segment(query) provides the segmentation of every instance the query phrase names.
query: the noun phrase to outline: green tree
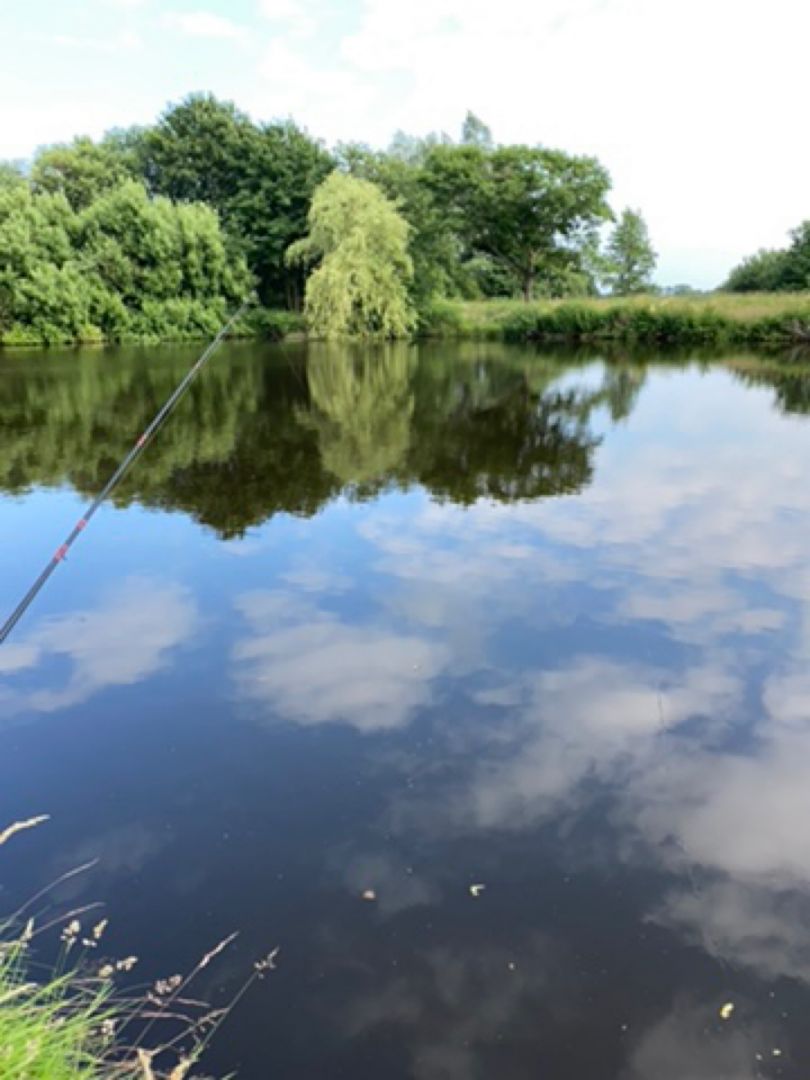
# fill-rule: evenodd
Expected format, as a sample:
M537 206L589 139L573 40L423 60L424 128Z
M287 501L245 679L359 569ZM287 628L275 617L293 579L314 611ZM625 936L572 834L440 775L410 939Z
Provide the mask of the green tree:
M608 241L604 277L614 295L625 295L643 292L650 289L657 256L652 246L646 224L640 211L625 208Z
M392 338L406 335L415 321L407 293L414 268L408 250L408 226L391 201L371 182L335 171L316 189L309 215L309 235L291 246L287 257L293 264L306 265L319 264L307 280L305 309L310 326L316 334L331 338L343 334Z
M79 211L84 209L103 193L117 186L133 176L133 170L126 157L110 145L97 144L87 137L78 137L70 144L55 145L41 150L35 158L31 172L31 182L34 192L43 192L51 194L63 194L73 209Z
M423 162L430 148L437 143L414 139L399 132L400 142L398 147L393 144L386 152L377 152L360 145L342 146L339 151L342 167L353 175L374 182L396 206L409 225L408 242L414 270L410 287L413 304L419 309L433 297L463 295L469 292L470 274L464 264L464 249L455 229L427 182Z
M759 291L800 291L810 289L810 220L802 223L790 232L791 243L786 249L769 250L763 249L745 259L731 271L723 289L736 292Z
M27 182L20 166L15 161L0 161L0 189L23 185Z
M73 210L63 194L34 193L26 184L0 188L0 340L7 344L54 343L60 341L146 339L208 336L218 330L225 312L250 288L250 279L244 260L230 252L214 210L199 204L174 204L165 198L150 199L142 183L130 180L104 193L78 214Z
M334 166L330 154L291 121L257 125L231 103L221 102L211 95L194 95L168 109L155 127L146 131L136 147L147 186L152 194L162 194L174 200L205 202L217 210L227 231L238 240L259 283L260 296L267 303L298 305L302 283L300 271L285 262L284 253L291 243L305 234L308 210L314 190Z
M476 146L489 151L494 147L491 129L472 112L468 111L463 122L461 140L462 144Z
M34 196L27 184L15 184L0 188L0 341L13 340L22 343L50 342L64 336L74 337L87 319L86 296L76 266L72 265L75 216L63 195Z
M439 202L446 206L454 226L473 254L487 257L508 272L526 301L530 299L541 276L581 267L583 249L589 244L597 224L611 215L605 199L611 182L605 169L593 158L572 156L560 151L518 145L501 147L490 152L477 145L453 147L435 147L425 161L429 182Z
M723 289L734 292L769 291L777 291L783 289L787 271L788 254L783 250L762 250L746 258L731 271Z
M791 243L785 255L785 263L780 283L780 287L787 290L797 291L810 289L810 220L807 220L791 231Z

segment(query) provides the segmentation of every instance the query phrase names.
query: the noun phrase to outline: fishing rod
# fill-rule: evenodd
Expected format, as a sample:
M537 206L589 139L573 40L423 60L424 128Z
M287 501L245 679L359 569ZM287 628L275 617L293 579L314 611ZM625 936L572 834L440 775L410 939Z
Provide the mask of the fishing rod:
M151 422L145 429L100 492L81 517L12 613L0 629L0 646L4 643L60 563L65 560L67 554L74 542L85 529L94 515L137 459L201 370L225 338L229 330L253 301L250 297L223 326L181 381Z

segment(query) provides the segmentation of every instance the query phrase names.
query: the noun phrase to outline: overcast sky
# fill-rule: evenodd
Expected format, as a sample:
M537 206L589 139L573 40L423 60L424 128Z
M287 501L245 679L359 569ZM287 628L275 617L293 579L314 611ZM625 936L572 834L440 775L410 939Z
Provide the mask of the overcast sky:
M416 134L442 129L456 136L468 107L490 125L497 141L539 143L598 156L612 173L614 208L629 204L643 210L660 257L658 280L714 286L744 253L785 243L787 230L810 216L807 66L810 3L803 0L355 0L0 0L0 40L2 44L0 157L28 158L38 145L153 119L166 105L193 90L211 90L261 119L291 116L329 144L353 138L384 146L397 128Z

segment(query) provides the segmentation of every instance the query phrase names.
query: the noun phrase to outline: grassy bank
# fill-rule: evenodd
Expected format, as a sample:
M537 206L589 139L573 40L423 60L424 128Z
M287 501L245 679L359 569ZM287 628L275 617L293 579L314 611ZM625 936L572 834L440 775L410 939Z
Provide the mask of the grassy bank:
M664 298L649 296L532 302L508 300L436 302L422 320L419 333L427 337L491 338L515 342L541 340L654 342L693 344L733 343L737 344L810 343L810 293L788 294L714 294L705 296Z
M583 343L594 342L700 345L810 345L810 292L803 293L713 294L702 296L665 298L653 296L534 301L492 299L479 301L437 300L421 313L416 337L439 339L485 339L512 342L542 341ZM169 327L152 326L149 331L124 333L106 337L92 327L87 334L69 337L29 333L0 335L0 345L40 347L61 344L154 344L162 342L208 340L220 329L219 317L209 316L207 320ZM306 322L301 313L254 307L236 323L231 336L277 341L306 335Z

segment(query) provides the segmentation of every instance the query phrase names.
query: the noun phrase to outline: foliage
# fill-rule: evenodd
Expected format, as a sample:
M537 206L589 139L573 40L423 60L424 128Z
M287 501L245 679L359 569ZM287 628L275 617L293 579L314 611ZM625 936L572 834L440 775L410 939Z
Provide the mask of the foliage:
M810 220L806 220L790 232L791 242L786 254L786 263L781 284L784 289L794 291L810 289Z
M59 884L87 869L90 864L69 871L0 923L0 1076L5 1080L183 1080L193 1080L191 1072L219 1028L252 984L274 969L278 947L254 963L248 977L229 1003L214 1009L189 992L193 982L239 935L232 933L205 954L188 974L161 979L131 997L123 992L117 980L139 963L135 955L116 960L100 952L106 944L107 917L83 926L77 916L102 905L91 904L63 915L56 962L51 970L33 960L32 951L60 920L43 921L36 915L27 914L33 902L52 892ZM49 821L46 814L11 823L0 831L0 849L16 835Z
M378 153L357 144L340 148L343 167L352 175L369 180L382 189L408 223L408 249L413 265L410 291L413 303L419 310L435 296L470 295L472 277L463 262L463 246L450 220L428 184L423 166L424 158L435 141L411 139L399 132L400 144L394 143L387 153Z
M810 289L810 219L790 232L791 241L787 249L767 250L763 249L745 259L731 271L724 288L732 292L798 291Z
M333 155L290 120L257 123L231 103L207 94L194 94L168 108L154 125L111 130L97 143L85 137L38 152L29 178L7 163L0 174L0 343L16 344L199 337L214 332L226 307L249 287L248 270L269 313L256 310L239 324L238 333L276 337L300 326L277 315L280 308L300 312L306 292L310 325L319 332L401 335L417 324L423 331L435 322L441 298L515 297L582 298L598 294L597 283L609 276L616 291L639 291L649 279L652 255L640 214L626 210L605 255L599 249L599 224L612 216L606 201L610 180L599 161L542 147L497 144L487 124L468 111L456 142L443 131L417 137L398 131L385 152L360 144L340 145ZM321 188L336 166L345 176L377 186L389 203L365 200L357 226L344 214L342 242L318 246L314 234L303 243L315 215L324 214L324 191L337 192L339 180ZM792 282L806 280L809 259L796 256ZM378 212L384 227L382 247L372 242Z
M41 150L35 158L30 177L33 191L64 195L73 210L80 211L88 207L93 201L133 176L133 162L111 145L102 143L97 144L87 137L78 137L69 145L55 145Z
M157 124L141 134L137 153L148 190L175 200L204 202L218 211L227 232L238 241L252 272L257 276L261 298L265 303L298 306L303 285L300 272L285 261L284 254L291 243L304 235L312 193L333 167L330 154L291 121L257 124L233 105L209 95L194 95L168 109Z
M805 293L791 296L762 294L739 297L721 294L663 297L639 296L630 298L547 301L530 304L515 301L493 300L478 302L445 301L441 317L438 327L425 332L437 335L503 339L513 341L568 339L682 343L805 343L810 340L810 295Z
M730 292L759 292L780 291L786 273L787 265L786 252L782 251L762 249L755 254L746 258L732 270L724 287Z
M32 982L27 978L24 941L7 941L0 948L0 1074L7 1080L101 1080L107 1071L104 1060L107 1041L101 1033L104 1026L113 1020L109 1003L111 983L99 981L81 986L72 974L57 974L44 983Z
M248 309L234 329L234 336L253 337L269 341L280 341L290 335L303 334L306 328L305 320L301 314L293 311L269 309L253 305Z
M207 337L216 332L228 308L249 290L249 277L243 261L228 251L215 212L200 204L175 205L165 199L150 199L142 185L130 179L101 193L79 213L72 208L65 193L38 192L23 184L0 189L0 339L6 344L140 340Z
M453 303L447 299L434 299L420 308L418 317L417 334L421 337L463 337L468 333L469 327L464 317L461 305Z
M439 146L430 151L425 166L432 191L446 208L459 234L464 238L471 252L488 257L508 272L526 301L531 298L539 282L566 271L582 269L582 250L592 243L597 224L611 215L605 200L610 183L608 174L594 158L572 156L560 151L516 145L489 151L478 145Z
M26 182L24 174L20 166L14 162L0 160L0 190L8 187L21 186Z
M604 276L613 294L621 296L649 291L657 257L650 241L647 226L640 211L626 208L617 223L608 242Z
M743 306L729 307L718 297L675 297L668 299L640 296L634 299L571 301L517 308L502 314L499 329L506 340L537 340L557 337L582 340L602 340L706 343L719 342L759 342L804 340L810 333L810 300L770 308L761 313Z
M493 139L491 129L479 118L472 112L468 111L462 126L461 140L462 144L476 146L484 150L491 150L493 146Z
M289 248L288 261L301 265L319 263L307 281L305 307L309 325L315 334L327 337L343 335L373 336L387 338L405 336L413 325L413 315L408 299L408 286L414 269L408 251L408 226L395 207L374 184L336 171L322 183L314 195L309 217L309 235Z

